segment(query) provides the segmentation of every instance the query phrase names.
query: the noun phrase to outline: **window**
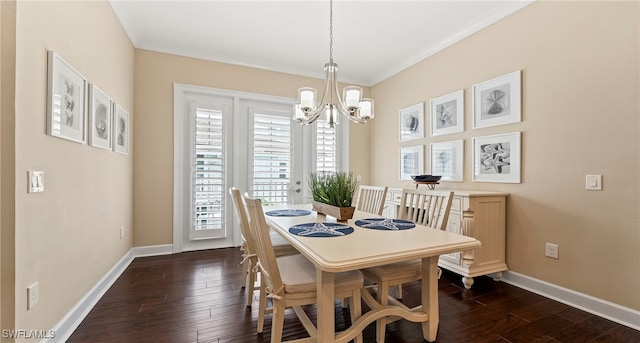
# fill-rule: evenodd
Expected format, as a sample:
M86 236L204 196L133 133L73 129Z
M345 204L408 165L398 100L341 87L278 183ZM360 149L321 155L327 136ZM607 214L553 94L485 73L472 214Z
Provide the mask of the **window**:
M316 173L329 172L336 172L338 169L337 165L338 161L337 154L337 135L336 128L331 128L327 121L318 119L316 122Z
M222 237L226 236L224 221L225 198L225 165L226 157L224 152L226 144L222 109L212 104L192 102L192 126L193 124L191 167L192 196L191 217L192 225L190 235L191 239Z
M253 128L252 161L252 181L251 188L253 196L261 199L264 205L284 204L288 203L292 166L292 138L291 127L292 121L288 113L281 113L277 111L260 110L252 109L253 119Z

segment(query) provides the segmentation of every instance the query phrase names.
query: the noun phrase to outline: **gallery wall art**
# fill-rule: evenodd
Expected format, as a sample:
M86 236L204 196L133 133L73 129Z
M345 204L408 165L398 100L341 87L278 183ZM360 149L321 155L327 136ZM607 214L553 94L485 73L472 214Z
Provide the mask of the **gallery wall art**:
M424 136L424 103L420 103L400 110L399 117L400 137L400 141L405 141L423 138Z
M480 128L519 122L521 121L521 71L520 70L477 84L473 85L473 128Z
M48 69L47 102L47 134L57 137L85 144L86 140L85 126L86 120L86 105L87 79L53 51L48 51L47 57Z
M521 132L507 133L488 136L476 137L473 140L473 158L474 164L473 177L473 181L512 183L520 183L521 165Z

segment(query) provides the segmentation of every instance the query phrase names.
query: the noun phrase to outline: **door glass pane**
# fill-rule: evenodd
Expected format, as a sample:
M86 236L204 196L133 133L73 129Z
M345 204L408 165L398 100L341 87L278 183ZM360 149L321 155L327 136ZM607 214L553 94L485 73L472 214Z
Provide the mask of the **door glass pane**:
M254 110L253 117L252 178L251 190L253 196L262 200L263 205L288 204L289 186L291 180L291 161L292 149L291 120L289 116L268 114L264 111Z
M224 189L224 172L225 158L224 154L225 140L223 126L223 114L220 109L208 108L202 104L195 104L194 126L192 166L192 231L196 231L191 238L205 238L200 232L210 230L221 231L217 233L208 232L206 238L221 237L226 236L224 225L225 194Z
M320 173L325 172L337 172L337 155L336 132L335 127L331 128L328 122L324 120L316 120L316 172Z

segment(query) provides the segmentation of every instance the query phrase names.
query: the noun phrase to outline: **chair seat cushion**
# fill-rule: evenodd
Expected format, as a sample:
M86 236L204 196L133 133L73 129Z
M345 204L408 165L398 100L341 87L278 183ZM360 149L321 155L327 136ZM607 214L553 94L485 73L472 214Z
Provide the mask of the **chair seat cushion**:
M288 256L278 257L277 261L283 283L285 287L285 293L308 293L316 291L316 270L314 265L301 254ZM362 273L358 271L351 271L336 274L335 279L335 293L347 290L361 288L363 287L364 279Z
M284 237L278 233L274 231L270 231L270 236L275 255L278 256L284 256L296 254L300 253L292 246L290 244Z
M420 259L416 259L414 260L406 261L390 264L373 267L362 270L362 272L366 278L376 281L387 281L401 279L412 278L416 280L421 280L421 268L422 264Z

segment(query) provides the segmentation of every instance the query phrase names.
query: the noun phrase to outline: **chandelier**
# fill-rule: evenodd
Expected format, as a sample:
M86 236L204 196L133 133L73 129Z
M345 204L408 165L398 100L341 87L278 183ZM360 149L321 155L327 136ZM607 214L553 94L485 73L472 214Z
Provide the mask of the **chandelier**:
M343 96L341 97L338 91L337 77L338 65L333 62L333 1L330 0L330 26L329 34L330 39L329 62L325 64L324 68L325 74L325 83L323 95L319 102L316 101L316 89L309 87L303 87L298 89L298 99L294 109L294 120L301 124L307 125L312 123L324 113L326 116L326 120L332 129L337 122L337 114L340 113L352 121L358 123L366 123L367 120L374 117L374 99L362 98L362 88L355 86L348 86L343 89Z

